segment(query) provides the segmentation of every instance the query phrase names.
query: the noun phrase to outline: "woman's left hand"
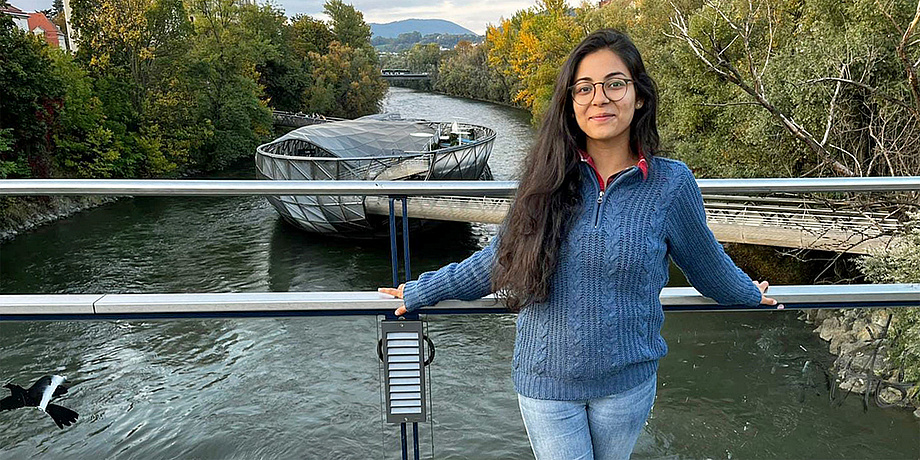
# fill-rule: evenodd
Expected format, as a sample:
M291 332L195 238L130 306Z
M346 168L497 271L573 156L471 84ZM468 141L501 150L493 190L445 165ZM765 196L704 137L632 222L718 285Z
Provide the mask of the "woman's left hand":
M761 282L757 281L753 281L760 291L762 296L760 304L762 305L777 306L777 309L784 309L784 305L778 303L776 299L764 296L769 287L769 284L766 280Z

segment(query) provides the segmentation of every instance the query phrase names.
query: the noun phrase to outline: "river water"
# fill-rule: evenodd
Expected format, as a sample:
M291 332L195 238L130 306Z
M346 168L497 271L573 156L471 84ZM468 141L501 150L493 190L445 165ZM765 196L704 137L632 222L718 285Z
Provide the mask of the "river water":
M0 412L0 459L54 458L183 459L398 458L398 428L381 423L380 385L376 355L377 317L0 323L0 381L27 385L48 372L67 376L71 388L59 403L80 413L77 424L59 431L47 416L34 409ZM863 407L859 396L830 395L822 371L833 361L824 343L792 311L751 313L668 313L663 333L671 353L661 361L657 401L632 458L920 458L920 424L908 411ZM146 198L120 200L41 228L0 245L0 293L122 293L371 290L390 283L389 242L317 238L286 226L263 198ZM438 349L431 371L433 422L420 425L423 454L435 458L532 458L510 378L515 319L510 315L430 317L428 330ZM466 121L490 126L499 133L490 163L497 179L508 179L534 135L527 113L491 104L393 88L385 101L386 109L408 116ZM411 237L415 274L466 257L488 241L496 227L463 224ZM231 177L255 177L249 166ZM677 271L671 284L685 283Z

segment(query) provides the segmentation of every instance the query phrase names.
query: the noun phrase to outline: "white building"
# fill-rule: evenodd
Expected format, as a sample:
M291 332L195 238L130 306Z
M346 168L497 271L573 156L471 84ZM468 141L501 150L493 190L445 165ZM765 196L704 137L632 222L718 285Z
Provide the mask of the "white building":
M15 25L24 31L29 32L29 23L28 25L29 14L12 5L5 7L0 7L0 13L7 15L12 17Z

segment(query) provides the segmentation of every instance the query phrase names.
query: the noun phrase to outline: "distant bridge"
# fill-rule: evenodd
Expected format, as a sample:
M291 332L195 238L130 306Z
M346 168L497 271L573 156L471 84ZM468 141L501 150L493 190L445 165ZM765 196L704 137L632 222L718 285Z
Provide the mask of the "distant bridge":
M430 80L430 75L427 73L414 73L406 69L381 69L381 77L387 81L398 80Z

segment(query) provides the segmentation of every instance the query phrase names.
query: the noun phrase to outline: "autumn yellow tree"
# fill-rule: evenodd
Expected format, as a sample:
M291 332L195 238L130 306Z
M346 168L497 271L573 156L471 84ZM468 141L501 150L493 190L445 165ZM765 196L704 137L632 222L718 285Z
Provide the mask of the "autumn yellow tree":
M565 0L539 0L535 7L520 11L509 19L503 19L499 27L489 26L487 30L487 39L491 44L489 55L489 63L507 73L518 76L522 81L522 87L513 99L534 113L535 119L539 119L545 111L553 90L553 86L559 69L572 49L585 35L584 29L580 27Z

